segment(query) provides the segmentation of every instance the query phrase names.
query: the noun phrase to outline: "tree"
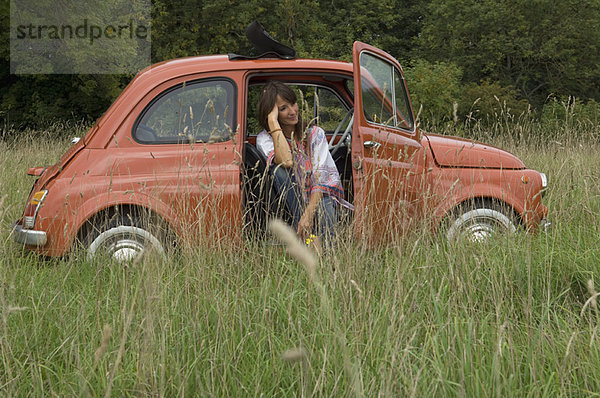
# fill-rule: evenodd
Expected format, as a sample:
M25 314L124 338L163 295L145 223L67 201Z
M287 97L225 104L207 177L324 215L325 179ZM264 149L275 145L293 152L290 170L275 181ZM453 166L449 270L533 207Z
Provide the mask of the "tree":
M454 64L441 63L437 62L433 64L423 60L415 61L412 67L405 69L407 84L411 94L412 102L415 111L425 123L421 123L425 128L438 126L449 121L453 121L456 117L455 104L459 103L460 89L460 80L463 72Z
M431 0L419 42L420 54L430 60L454 62L464 69L464 82L497 81L503 86L515 86L526 99L535 104L541 104L550 93L558 93L586 98L600 99L600 71L597 67L600 62L600 3L596 0L565 0L558 2L547 0Z

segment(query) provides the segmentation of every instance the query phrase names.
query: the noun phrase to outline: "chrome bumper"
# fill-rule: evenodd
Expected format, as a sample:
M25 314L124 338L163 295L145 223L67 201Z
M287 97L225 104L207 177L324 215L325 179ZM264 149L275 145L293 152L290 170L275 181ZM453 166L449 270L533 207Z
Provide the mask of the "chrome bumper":
M18 243L30 246L41 246L45 245L47 241L47 237L46 232L42 231L33 230L25 229L19 224L14 224L12 231L13 236L13 240Z

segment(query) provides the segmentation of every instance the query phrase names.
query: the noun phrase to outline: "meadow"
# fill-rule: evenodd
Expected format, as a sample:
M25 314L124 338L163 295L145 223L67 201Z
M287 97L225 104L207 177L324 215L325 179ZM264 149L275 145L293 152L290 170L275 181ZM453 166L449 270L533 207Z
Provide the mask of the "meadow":
M20 216L33 179L25 174L28 167L52 164L69 145L70 138L53 132L28 132L0 143L0 258L0 396L305 396L410 396L415 397L600 396L600 310L596 301L600 287L600 147L596 128L558 123L541 129L533 125L507 126L500 124L486 133L475 126L469 134L515 153L530 167L546 173L550 181L545 200L553 227L546 233L499 236L481 244L446 245L440 237L422 233L411 234L389 248L373 250L350 240L339 250L317 260L315 268L286 254L282 247L245 241L242 250L215 249L208 246L183 248L165 259L148 256L126 267L100 261L91 262L76 253L63 259L44 259L20 249L9 236L10 225Z

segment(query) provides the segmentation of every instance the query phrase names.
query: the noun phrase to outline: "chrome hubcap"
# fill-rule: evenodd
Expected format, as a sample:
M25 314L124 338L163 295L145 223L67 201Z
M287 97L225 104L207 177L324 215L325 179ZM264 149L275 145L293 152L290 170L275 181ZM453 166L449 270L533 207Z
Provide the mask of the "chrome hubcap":
M463 234L467 239L474 243L478 243L483 242L493 236L495 228L491 225L476 223L466 228Z
M120 225L109 229L100 234L90 245L88 249L88 258L92 259L99 254L103 253L107 255L116 262L123 263L131 261L143 253L145 249L152 247L159 255L164 255L164 250L159 240L150 233L140 227Z
M125 262L133 260L140 254L144 251L144 245L140 242L135 240L129 239L123 239L117 241L113 243L108 247L106 251L112 258L118 262Z
M463 213L452 222L447 232L447 240L454 241L460 237L464 238L474 243L484 242L499 233L512 233L516 231L515 225L508 217L501 212L493 209L485 208L478 208Z

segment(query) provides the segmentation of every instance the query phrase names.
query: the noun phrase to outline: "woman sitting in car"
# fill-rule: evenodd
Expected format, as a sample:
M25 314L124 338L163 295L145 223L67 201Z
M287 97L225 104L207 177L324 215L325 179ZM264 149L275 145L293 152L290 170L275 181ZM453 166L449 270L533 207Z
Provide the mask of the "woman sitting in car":
M304 239L314 234L330 244L334 234L334 229L339 217L339 205L352 209L352 205L345 201L339 173L329 151L329 147L323 129L315 125L308 128L299 116L297 98L293 90L280 81L269 81L261 93L258 109L258 120L263 130L257 137L257 147L266 156L276 193L284 203L292 218L293 225L300 237Z

